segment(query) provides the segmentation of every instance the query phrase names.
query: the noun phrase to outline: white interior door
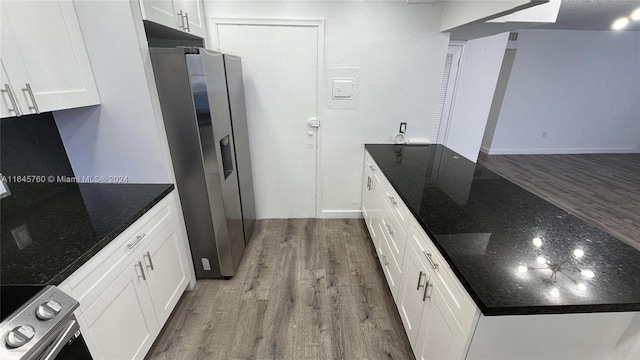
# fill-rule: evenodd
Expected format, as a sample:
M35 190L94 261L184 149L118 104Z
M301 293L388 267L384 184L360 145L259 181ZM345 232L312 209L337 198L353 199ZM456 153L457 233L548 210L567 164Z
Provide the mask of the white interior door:
M309 119L317 118L318 104L318 32L318 26L291 26L268 24L235 24L217 23L214 35L222 52L240 56L243 64L244 82L257 218L291 218L316 217L317 180L316 169L319 127L309 126Z

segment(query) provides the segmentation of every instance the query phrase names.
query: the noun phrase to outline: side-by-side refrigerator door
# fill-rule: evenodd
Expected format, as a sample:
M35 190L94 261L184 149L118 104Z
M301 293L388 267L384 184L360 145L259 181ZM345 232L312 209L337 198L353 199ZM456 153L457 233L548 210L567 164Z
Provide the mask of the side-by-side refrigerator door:
M217 245L217 236L226 237L226 227L222 229L212 223L214 210L222 214L223 209L211 209L211 204L207 196L210 186L205 179L202 150L200 146L198 120L203 118L203 110L193 101L198 101L192 95L191 86L183 49L150 48L150 54L159 98L178 190L181 202L197 278L221 278ZM196 117L195 108L200 112ZM219 234L223 230L225 234Z
M215 226L216 230L226 228L227 236L216 236L219 257L222 276L233 276L240 262L245 247L235 158L233 137L232 133L223 58L221 54L200 49L200 53L187 55L187 63L200 131L200 139L204 157L205 176L212 190L219 186L221 191L208 191L212 208L222 203L224 207L224 216L214 217L214 222L225 221L227 226ZM199 108L203 109L202 119Z
M232 126L236 157L241 202L243 221L245 239L245 243L248 243L253 232L256 219L256 215L250 149L250 144L243 84L242 62L240 57L225 54L224 58Z

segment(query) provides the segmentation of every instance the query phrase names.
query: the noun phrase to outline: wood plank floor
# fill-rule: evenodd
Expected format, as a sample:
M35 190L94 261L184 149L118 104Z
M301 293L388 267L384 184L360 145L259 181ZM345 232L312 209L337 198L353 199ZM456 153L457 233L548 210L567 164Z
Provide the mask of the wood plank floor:
M362 219L279 219L259 221L236 276L229 280L198 280L195 291L185 293L146 359L389 359L414 359L404 328L376 256L372 243Z
M635 247L640 249L640 154L590 154L568 155L487 155L480 153L479 162L486 167L552 203L589 222Z

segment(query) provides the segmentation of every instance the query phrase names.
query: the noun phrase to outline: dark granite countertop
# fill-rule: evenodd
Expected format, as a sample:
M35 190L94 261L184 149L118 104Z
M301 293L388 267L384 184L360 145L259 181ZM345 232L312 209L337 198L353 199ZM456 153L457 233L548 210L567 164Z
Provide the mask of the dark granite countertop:
M548 202L489 170L468 160L442 145L385 145L366 145L366 149L443 255L451 268L484 315L506 315L632 311L640 311L640 251Z
M173 190L173 184L70 184L68 186L24 208L1 213L1 245L0 249L1 263L0 284L4 286L11 285L58 285L123 231Z

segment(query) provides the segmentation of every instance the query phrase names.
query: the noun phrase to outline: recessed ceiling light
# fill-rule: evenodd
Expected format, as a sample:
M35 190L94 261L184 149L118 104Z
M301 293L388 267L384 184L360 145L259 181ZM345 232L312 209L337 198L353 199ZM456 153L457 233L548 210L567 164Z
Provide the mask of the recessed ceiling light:
M630 16L631 20L637 21L640 20L640 7L632 12Z
M629 23L629 19L627 17L623 17L618 19L613 22L611 28L614 30L620 30L624 28Z

